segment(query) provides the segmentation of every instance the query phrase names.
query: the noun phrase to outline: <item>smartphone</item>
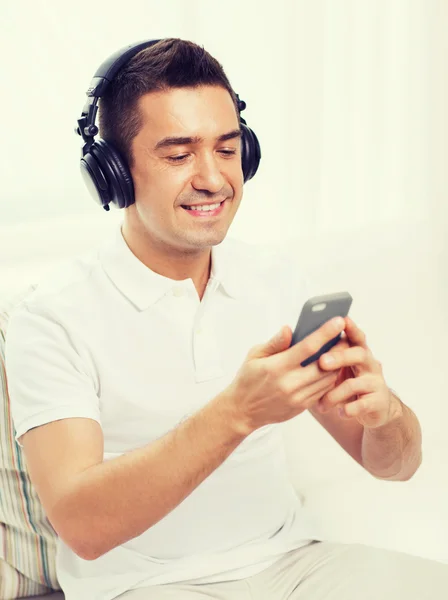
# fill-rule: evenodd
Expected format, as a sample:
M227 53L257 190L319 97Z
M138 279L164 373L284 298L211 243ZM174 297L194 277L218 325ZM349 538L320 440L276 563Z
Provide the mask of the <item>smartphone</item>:
M347 317L352 301L352 296L347 292L338 292L331 294L313 297L308 300L304 305L301 312L295 329L292 338L291 346L301 341L310 334L318 329L327 321L337 316ZM341 338L342 332L321 347L319 351L302 362L300 366L306 366L317 360L320 356L331 349Z

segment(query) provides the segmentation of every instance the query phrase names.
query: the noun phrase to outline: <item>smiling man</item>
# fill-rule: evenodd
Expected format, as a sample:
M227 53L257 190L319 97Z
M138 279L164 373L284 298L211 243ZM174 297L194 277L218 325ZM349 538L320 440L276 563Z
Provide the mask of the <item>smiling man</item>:
M295 263L226 237L242 199L244 182L259 164L255 159L250 169L250 151L240 103L219 63L195 43L170 38L148 46L122 62L99 103L101 140L89 145L88 136L96 135L94 125L79 121L86 144L82 163L105 209L112 202L123 208L123 220L112 241L66 265L41 284L12 314L6 341L6 363L16 436L23 446L31 479L58 537L58 577L67 600L143 600L219 598L223 600L354 600L360 598L399 600L443 599L448 588L447 565L385 550L319 540L292 485L279 424L309 410L349 455L376 478L402 481L411 478L421 463L421 430L414 413L391 392L360 328L350 318L331 320L301 342L291 347L292 328L307 297L303 275ZM329 354L334 361L300 364L338 334L346 334Z
M241 132L235 105L228 91L220 86L211 85L192 88L170 89L145 95L138 100L138 110L142 125L132 142L132 157L131 170L137 202L125 211L123 226L123 236L132 252L145 264L154 271L176 280L191 277L201 299L210 276L210 249L223 241L239 207L243 192L243 176L241 168Z

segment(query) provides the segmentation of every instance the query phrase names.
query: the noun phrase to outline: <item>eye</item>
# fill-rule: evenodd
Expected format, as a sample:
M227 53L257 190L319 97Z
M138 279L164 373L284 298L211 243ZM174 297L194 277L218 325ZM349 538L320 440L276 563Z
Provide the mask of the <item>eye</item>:
M236 154L236 150L222 150L221 153L228 156L231 156Z
M169 161L173 162L174 163L179 163L186 159L186 158L190 155L186 154L184 155L180 155L171 157L167 157ZM223 155L228 157L232 156L236 154L236 150L220 150L219 152Z
M180 155L182 156L171 157L167 157L168 159L169 160L173 162L179 162L185 159L188 155Z

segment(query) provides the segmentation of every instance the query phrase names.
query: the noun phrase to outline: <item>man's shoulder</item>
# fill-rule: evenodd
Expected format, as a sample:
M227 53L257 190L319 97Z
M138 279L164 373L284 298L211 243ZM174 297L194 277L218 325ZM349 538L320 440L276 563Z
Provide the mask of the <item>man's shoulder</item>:
M98 272L99 260L99 249L94 249L63 261L56 266L51 268L39 281L31 283L28 288L24 289L17 296L14 303L13 314L24 308L32 312L51 312L59 306L65 306L68 300L72 306L85 292Z

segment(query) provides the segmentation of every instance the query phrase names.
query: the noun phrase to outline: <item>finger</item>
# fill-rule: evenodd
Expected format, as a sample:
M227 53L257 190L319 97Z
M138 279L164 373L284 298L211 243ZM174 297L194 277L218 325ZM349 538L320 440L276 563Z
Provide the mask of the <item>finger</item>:
M304 404L304 409L309 409L319 405L320 400L325 393L334 388L334 383L332 382L323 389L315 389L312 393L308 392L306 401Z
M324 370L335 370L344 367L357 367L356 373L361 374L364 372L379 372L379 366L368 349L360 346L353 346L349 348L344 348L337 350L334 348L329 352L322 355L319 359L319 367Z
M305 367L297 367L288 371L282 378L282 386L286 393L295 393L309 386L320 382L321 381L328 382L333 381L333 387L337 380L337 372L325 372L320 369L316 361Z
M380 412L376 406L374 393L373 394L365 395L363 397L352 402L341 405L338 408L340 412L341 417L348 419L352 418L356 418L368 413L375 413L376 411Z
M334 408L336 405L351 402L359 395L371 394L377 391L378 387L377 377L368 374L354 378L351 378L346 380L341 384L323 396L319 403L319 408L321 412L325 412Z
M337 344L332 348L332 352L333 350L336 351L345 349L351 347L350 343L348 342L346 338L342 338L341 340L337 342ZM344 332L341 333L344 334Z
M355 323L348 315L345 319L345 332L348 339L351 345L355 345L367 348L366 338L365 334Z
M339 371L335 371L338 373L337 380L335 385L338 386L343 383L346 379L352 378L356 376L352 367L343 367Z
M334 388L336 379L336 376L333 372L325 375L318 380L298 387L296 393L292 395L292 403L298 407L306 409L308 408L320 400L320 398Z
M309 357L317 353L322 347L325 344L340 334L343 330L345 326L345 320L341 317L337 317L326 322L318 329L296 344L292 345L289 349L285 350L281 355L282 364L287 369L296 367Z

